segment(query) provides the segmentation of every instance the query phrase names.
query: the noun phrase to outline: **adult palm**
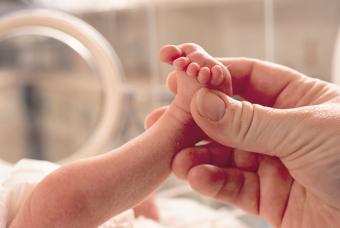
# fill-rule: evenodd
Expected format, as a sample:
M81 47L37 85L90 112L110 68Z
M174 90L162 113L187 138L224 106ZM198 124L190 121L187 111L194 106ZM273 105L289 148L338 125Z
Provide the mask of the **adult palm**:
M178 177L188 180L193 189L222 202L232 204L245 210L259 215L276 227L309 227L340 227L340 167L340 88L332 84L311 78L285 67L261 61L241 58L243 59L220 59L228 67L232 76L234 93L246 100L241 102L231 98L219 92L203 89L196 93L191 104L191 112L196 124L210 137L212 143L202 146L193 146L178 153L173 162L173 170ZM176 90L176 76L173 72L169 78L170 89ZM222 107L217 107L223 100L225 110L220 113ZM149 118L156 119L160 112L156 113Z

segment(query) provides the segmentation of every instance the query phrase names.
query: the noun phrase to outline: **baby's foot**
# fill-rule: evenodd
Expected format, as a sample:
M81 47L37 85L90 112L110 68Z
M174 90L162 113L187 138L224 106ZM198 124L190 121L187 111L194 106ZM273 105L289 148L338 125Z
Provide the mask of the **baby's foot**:
M231 77L227 68L221 63L209 54L197 44L187 43L178 46L168 45L161 48L160 57L163 62L170 64L176 69L177 79L177 93L174 104L186 112L190 112L190 104L193 94L202 87L206 87L219 90L229 95L232 95Z

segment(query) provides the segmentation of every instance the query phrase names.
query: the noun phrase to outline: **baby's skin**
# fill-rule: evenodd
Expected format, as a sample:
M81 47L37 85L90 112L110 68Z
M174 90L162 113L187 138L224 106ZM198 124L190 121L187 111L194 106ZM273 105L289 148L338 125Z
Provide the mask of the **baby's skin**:
M218 89L230 95L231 91L231 77L226 67L209 55L200 46L193 44L184 44L177 46L166 46L161 49L160 56L161 60L172 65L176 69L177 77L177 95L167 111L158 122L144 133L117 149L99 156L82 160L63 166L46 177L33 191L24 203L10 226L12 228L32 227L37 228L56 227L69 228L90 228L97 227L113 216L135 206L153 192L167 178L171 171L171 163L175 152L196 143L202 133L193 122L190 112L189 104L194 93L200 88L204 86Z

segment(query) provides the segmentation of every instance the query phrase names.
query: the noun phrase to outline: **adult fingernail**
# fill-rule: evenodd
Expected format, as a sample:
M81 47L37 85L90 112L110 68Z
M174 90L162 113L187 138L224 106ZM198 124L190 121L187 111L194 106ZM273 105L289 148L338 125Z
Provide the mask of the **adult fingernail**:
M223 99L213 92L212 92L207 89L202 89L197 93L196 106L198 111L201 116L206 118L212 121L218 121L222 119L225 113L226 107L225 102L222 100Z

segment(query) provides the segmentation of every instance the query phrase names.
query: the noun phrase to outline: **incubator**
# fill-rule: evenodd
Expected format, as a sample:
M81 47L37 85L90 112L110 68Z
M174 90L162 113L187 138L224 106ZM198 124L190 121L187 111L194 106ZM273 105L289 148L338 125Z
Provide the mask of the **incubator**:
M90 156L95 151L104 151L108 145L107 140L119 123L118 119L123 91L122 81L122 71L116 55L110 46L98 32L82 21L65 14L42 10L31 11L27 10L12 14L3 18L0 23L2 61L1 74L1 117L2 121L1 142L2 148L1 154L9 161L14 161L23 157L48 160L57 162L66 158L71 159ZM3 151L12 151L7 154Z
M164 87L164 79L169 70L167 66L160 65L158 58L158 48L167 42L180 43L190 41L199 43L216 56L244 56L265 59L293 67L307 74L340 83L340 35L336 36L340 15L331 9L339 6L339 2L332 1L327 12L320 12L320 22L328 25L321 36L312 22L316 16L307 13L309 9L318 9L323 1L314 1L304 9L306 13L302 14L302 3L294 3L287 1L256 0L252 1L195 1L201 3L194 6L190 5L193 1L127 1L98 1L97 7L93 8L92 1L86 1L79 8L79 1L75 1L66 8L62 1L34 1L26 0L17 5L11 3L7 11L2 7L0 26L0 154L4 162L13 163L24 157L51 161L61 164L101 153L120 145L143 131L143 118L152 108L171 102L172 96ZM173 227L222 227L221 217L229 217L231 221L240 222L246 227L268 227L265 223L241 212L204 199L191 193L188 187L172 179L163 186L159 195L165 210L178 211L176 202L191 208L198 208L205 212L204 222L193 214L185 216ZM175 214L169 213L167 222L175 220ZM301 25L305 26L306 33L299 33ZM333 61L332 79L330 70ZM295 32L296 36L285 36ZM32 9L38 6L45 9ZM292 20L300 22L294 24Z

